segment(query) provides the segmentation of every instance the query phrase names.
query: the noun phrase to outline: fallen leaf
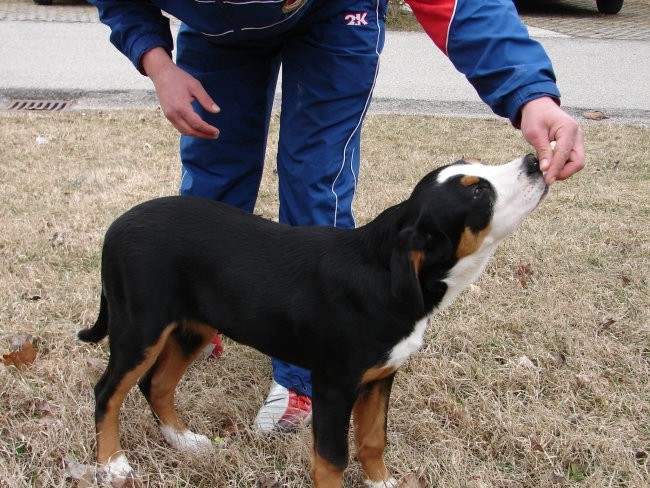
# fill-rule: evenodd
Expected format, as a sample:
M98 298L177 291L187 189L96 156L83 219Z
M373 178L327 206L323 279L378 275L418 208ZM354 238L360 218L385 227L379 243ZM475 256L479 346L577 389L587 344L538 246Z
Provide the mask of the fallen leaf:
M80 463L73 459L68 459L65 473L63 478L75 480L77 488L86 488L94 486L95 474L95 470L93 466L85 465Z
M223 438L232 436L244 431L246 427L242 422L235 419L230 418L226 418L223 422L219 433L219 437Z
M268 477L263 476L263 477L258 478L256 484L256 488L282 488L282 486L278 481Z
M105 360L97 358L87 358L86 361L87 365L98 371L102 372L106 369L107 363Z
M528 280L534 273L530 264L520 264L515 271L515 277L523 288L527 288L528 284Z
M572 425L576 425L581 421L584 419L583 415L579 414L571 414L567 419L570 424Z
M561 351L556 351L554 355L554 359L556 364L558 367L564 365L566 362L566 358L565 354Z
M531 435L530 437L529 435L529 440L531 448L533 451L544 452L545 450L545 444L543 444L540 440L539 441L535 435Z
M47 416L52 414L52 409L48 401L43 399L37 399L35 402L35 406L38 413L42 416Z
M7 366L13 365L20 370L24 370L28 366L33 363L36 358L36 352L32 344L32 335L21 335L12 341L12 348L11 352L2 356L2 362Z
M35 302L39 301L43 298L41 294L35 293L26 292L21 295L21 297L23 300Z
M520 367L524 367L530 369L538 369L536 365L526 356L522 356L516 361L516 365Z
M601 111L595 110L590 110L583 113L583 117L590 120L602 120L610 118Z
M607 378L598 376L578 374L575 377L578 386L582 387L586 387L594 385L609 386L609 381Z
M400 480L396 486L396 488L426 488L426 480L422 477L417 477L414 473L409 473Z
M598 326L597 325L596 333L599 334L606 331L615 323L616 323L616 320L610 317L609 317L602 323Z
M59 232L55 232L49 241L52 247L58 247L63 245L65 241L64 235L63 234Z

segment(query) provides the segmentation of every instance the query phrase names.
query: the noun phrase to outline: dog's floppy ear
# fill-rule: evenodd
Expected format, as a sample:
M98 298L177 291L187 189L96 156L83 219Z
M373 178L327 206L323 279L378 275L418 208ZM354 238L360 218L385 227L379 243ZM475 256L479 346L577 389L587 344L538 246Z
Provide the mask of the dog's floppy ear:
M452 246L447 236L439 230L424 231L416 226L410 226L401 230L397 236L391 254L390 268L391 276L391 291L394 297L410 307L419 316L424 315L424 300L419 281L419 274L425 264L430 264L446 260L449 255Z

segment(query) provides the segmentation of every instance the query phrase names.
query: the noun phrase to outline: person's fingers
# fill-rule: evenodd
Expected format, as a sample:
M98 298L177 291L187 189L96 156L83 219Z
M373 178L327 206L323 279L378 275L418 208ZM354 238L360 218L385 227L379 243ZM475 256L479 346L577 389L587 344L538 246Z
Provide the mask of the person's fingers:
M533 145L535 149L539 162L540 168L542 172L546 173L551 165L551 162L553 158L553 150L551 142L547 137L536 139Z
M570 152L568 159L557 175L557 180L563 180L570 177L584 168L585 164L584 141L584 136L582 130L578 130L575 140Z
M210 96L205 90L200 82L197 82L191 86L191 94L198 102L204 109L211 113L217 113L221 110L218 106Z
M555 134L555 146L549 167L546 172L545 177L547 184L551 184L557 180L562 180L567 178L583 168L584 166L584 148L582 131L574 121L570 120L571 123L562 124Z
M522 108L521 130L527 141L534 147L540 162L540 169L544 172L546 184L551 184L560 179L565 179L581 170L585 165L584 142L584 136L577 122L565 112L550 97L542 97L526 103ZM554 142L555 146L551 147Z
M186 135L208 139L216 139L219 135L219 130L205 121L193 110L185 114L184 121L188 128L190 129L182 133Z
M184 135L194 137L198 137L202 139L216 139L219 135L219 129L210 125L199 117L197 113L192 110L186 114L170 114L166 117L176 129L179 132Z
M219 137L219 130L201 118L192 105L195 100L206 110L211 113L219 113L219 108L205 90L200 82L195 78L175 65L171 65L164 70L159 71L153 81L164 115L181 134L207 139L213 139Z

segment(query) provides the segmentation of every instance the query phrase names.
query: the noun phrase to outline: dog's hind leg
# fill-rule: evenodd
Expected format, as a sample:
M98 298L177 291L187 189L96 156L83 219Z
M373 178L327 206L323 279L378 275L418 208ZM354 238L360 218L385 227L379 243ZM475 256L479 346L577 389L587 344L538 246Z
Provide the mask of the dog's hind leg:
M162 350L174 326L170 325L162 333L156 343L145 349L143 355L137 358L130 357L121 353L123 349L118 341L111 336L111 353L108 365L106 370L95 387L95 397L96 401L95 416L97 439L97 460L109 477L125 478L131 474L132 470L120 446L119 433L119 419L120 409L127 394L137 382L139 378L149 370Z
M195 322L186 322L179 325L170 335L155 363L147 373L139 382L139 387L147 399L155 415L160 423L161 431L167 442L176 449L183 451L196 451L211 448L212 444L208 437L191 432L183 421L179 417L174 404L174 398L176 387L184 373L213 337L216 332L214 328Z
M356 455L360 462L366 476L365 486L372 488L381 488L397 486L396 480L391 475L384 463L383 454L386 444L386 434L387 414L390 392L394 376L394 372L388 377L376 380L362 386L362 390L353 407L353 420L356 450Z

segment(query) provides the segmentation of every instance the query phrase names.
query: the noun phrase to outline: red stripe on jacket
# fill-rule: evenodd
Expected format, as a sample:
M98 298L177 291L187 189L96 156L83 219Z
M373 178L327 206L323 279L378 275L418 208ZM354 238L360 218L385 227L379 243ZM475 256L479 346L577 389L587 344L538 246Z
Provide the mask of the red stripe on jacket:
M440 50L447 56L447 44L449 33L450 25L454 15L457 0L428 0L406 0L412 9L418 21Z

